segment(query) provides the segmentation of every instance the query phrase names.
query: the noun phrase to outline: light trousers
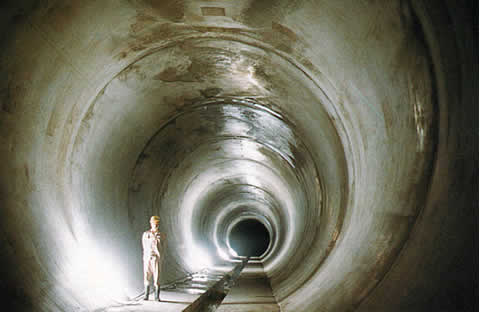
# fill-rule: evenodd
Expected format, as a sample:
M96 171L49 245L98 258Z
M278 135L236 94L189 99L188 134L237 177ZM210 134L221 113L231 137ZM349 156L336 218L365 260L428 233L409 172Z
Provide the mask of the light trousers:
M154 256L150 256L152 257L146 257L143 259L144 263L144 285L149 286L151 280L153 284L156 287L160 286L159 281L159 279L161 271L161 261L160 257Z

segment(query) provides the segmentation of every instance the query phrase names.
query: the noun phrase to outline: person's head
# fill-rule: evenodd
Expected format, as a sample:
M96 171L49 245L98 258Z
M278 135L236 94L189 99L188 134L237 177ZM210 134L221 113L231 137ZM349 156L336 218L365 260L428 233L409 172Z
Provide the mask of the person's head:
M150 221L151 229L155 231L158 230L159 224L160 222L160 218L157 216L152 216L150 219Z

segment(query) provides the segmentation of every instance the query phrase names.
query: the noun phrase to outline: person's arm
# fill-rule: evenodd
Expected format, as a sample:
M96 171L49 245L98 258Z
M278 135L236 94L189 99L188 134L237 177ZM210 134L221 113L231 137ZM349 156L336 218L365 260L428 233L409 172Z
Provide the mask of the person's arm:
M161 251L160 251L163 255L165 252L167 244L166 235L165 233L160 233L161 239L161 243L160 241L161 245Z

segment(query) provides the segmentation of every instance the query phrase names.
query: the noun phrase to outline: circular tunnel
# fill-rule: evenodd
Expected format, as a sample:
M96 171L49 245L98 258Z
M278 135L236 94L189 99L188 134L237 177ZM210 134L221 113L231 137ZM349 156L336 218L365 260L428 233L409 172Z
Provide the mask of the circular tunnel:
M160 215L160 230L167 234L168 247L161 279L163 284L206 268L231 267L247 255L262 266L282 311L475 311L477 258L478 119L478 63L475 55L477 18L473 2L465 1L196 1L25 1L8 2L1 10L0 130L1 257L0 288L12 309L20 311L94 311L143 291L140 237L151 215ZM247 265L245 272L255 277L256 269Z
M268 230L261 222L254 219L245 219L247 220L242 220L233 226L227 238L230 246L235 252L236 256L251 257L261 257L267 250L270 244L270 236Z

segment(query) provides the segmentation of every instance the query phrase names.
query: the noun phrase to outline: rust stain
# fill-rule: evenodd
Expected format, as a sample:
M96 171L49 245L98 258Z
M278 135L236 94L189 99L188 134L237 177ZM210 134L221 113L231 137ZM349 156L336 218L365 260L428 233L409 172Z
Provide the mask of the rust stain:
M137 22L142 23L149 23L157 21L157 18L154 16L149 15L144 12L138 12L136 16L136 18Z
M183 27L169 23L164 23L162 24L158 24L148 29L148 32L145 32L141 35L136 34L138 33L132 32L131 34L134 40L127 43L127 48L122 50L116 55L116 59L121 60L127 57L130 53L142 51L146 49L153 43L157 43L160 41L173 36L179 32ZM130 30L139 31L141 26L132 24Z
M157 18L153 16L149 15L144 12L138 12L135 18L136 19L135 23L134 23L130 25L130 29L131 33L135 33L139 32L147 26L157 21Z
M185 1L171 1L149 0L142 0L149 8L148 10L157 16L170 20L170 21L177 22L181 21L184 15L185 7Z
M126 81L129 77L130 72L131 73L140 75L140 66L137 64L132 64L126 68L117 76L118 80L122 81Z
M176 68L172 67L169 67L160 73L154 76L155 81L156 80L160 80L164 81L169 82L177 81L177 73Z
M176 35L180 31L183 29L183 26L176 25L171 23L163 23L163 24L156 26L151 30L151 34L142 39L143 44L147 44L156 42L160 39L168 38Z
M298 40L298 36L289 28L283 25L276 22L272 22L272 28L273 30L282 34L286 36L291 40L294 42L295 42Z
M264 31L262 34L263 39L268 42L272 45L277 49L281 50L288 53L293 53L295 46L298 50L300 47L300 42L299 38L296 33L289 28L281 24L272 21L271 29Z
M120 60L125 58L126 56L127 58L128 53L125 51L120 52L117 57L119 60L120 58Z
M143 43L129 43L128 46L130 51L135 52L141 51L147 48L147 47L144 46Z
M176 67L170 67L166 69L160 73L154 76L153 79L162 81L167 82L199 82L203 81L200 76L196 74L196 72L192 69L194 68L193 63L188 67L187 71L178 71Z

